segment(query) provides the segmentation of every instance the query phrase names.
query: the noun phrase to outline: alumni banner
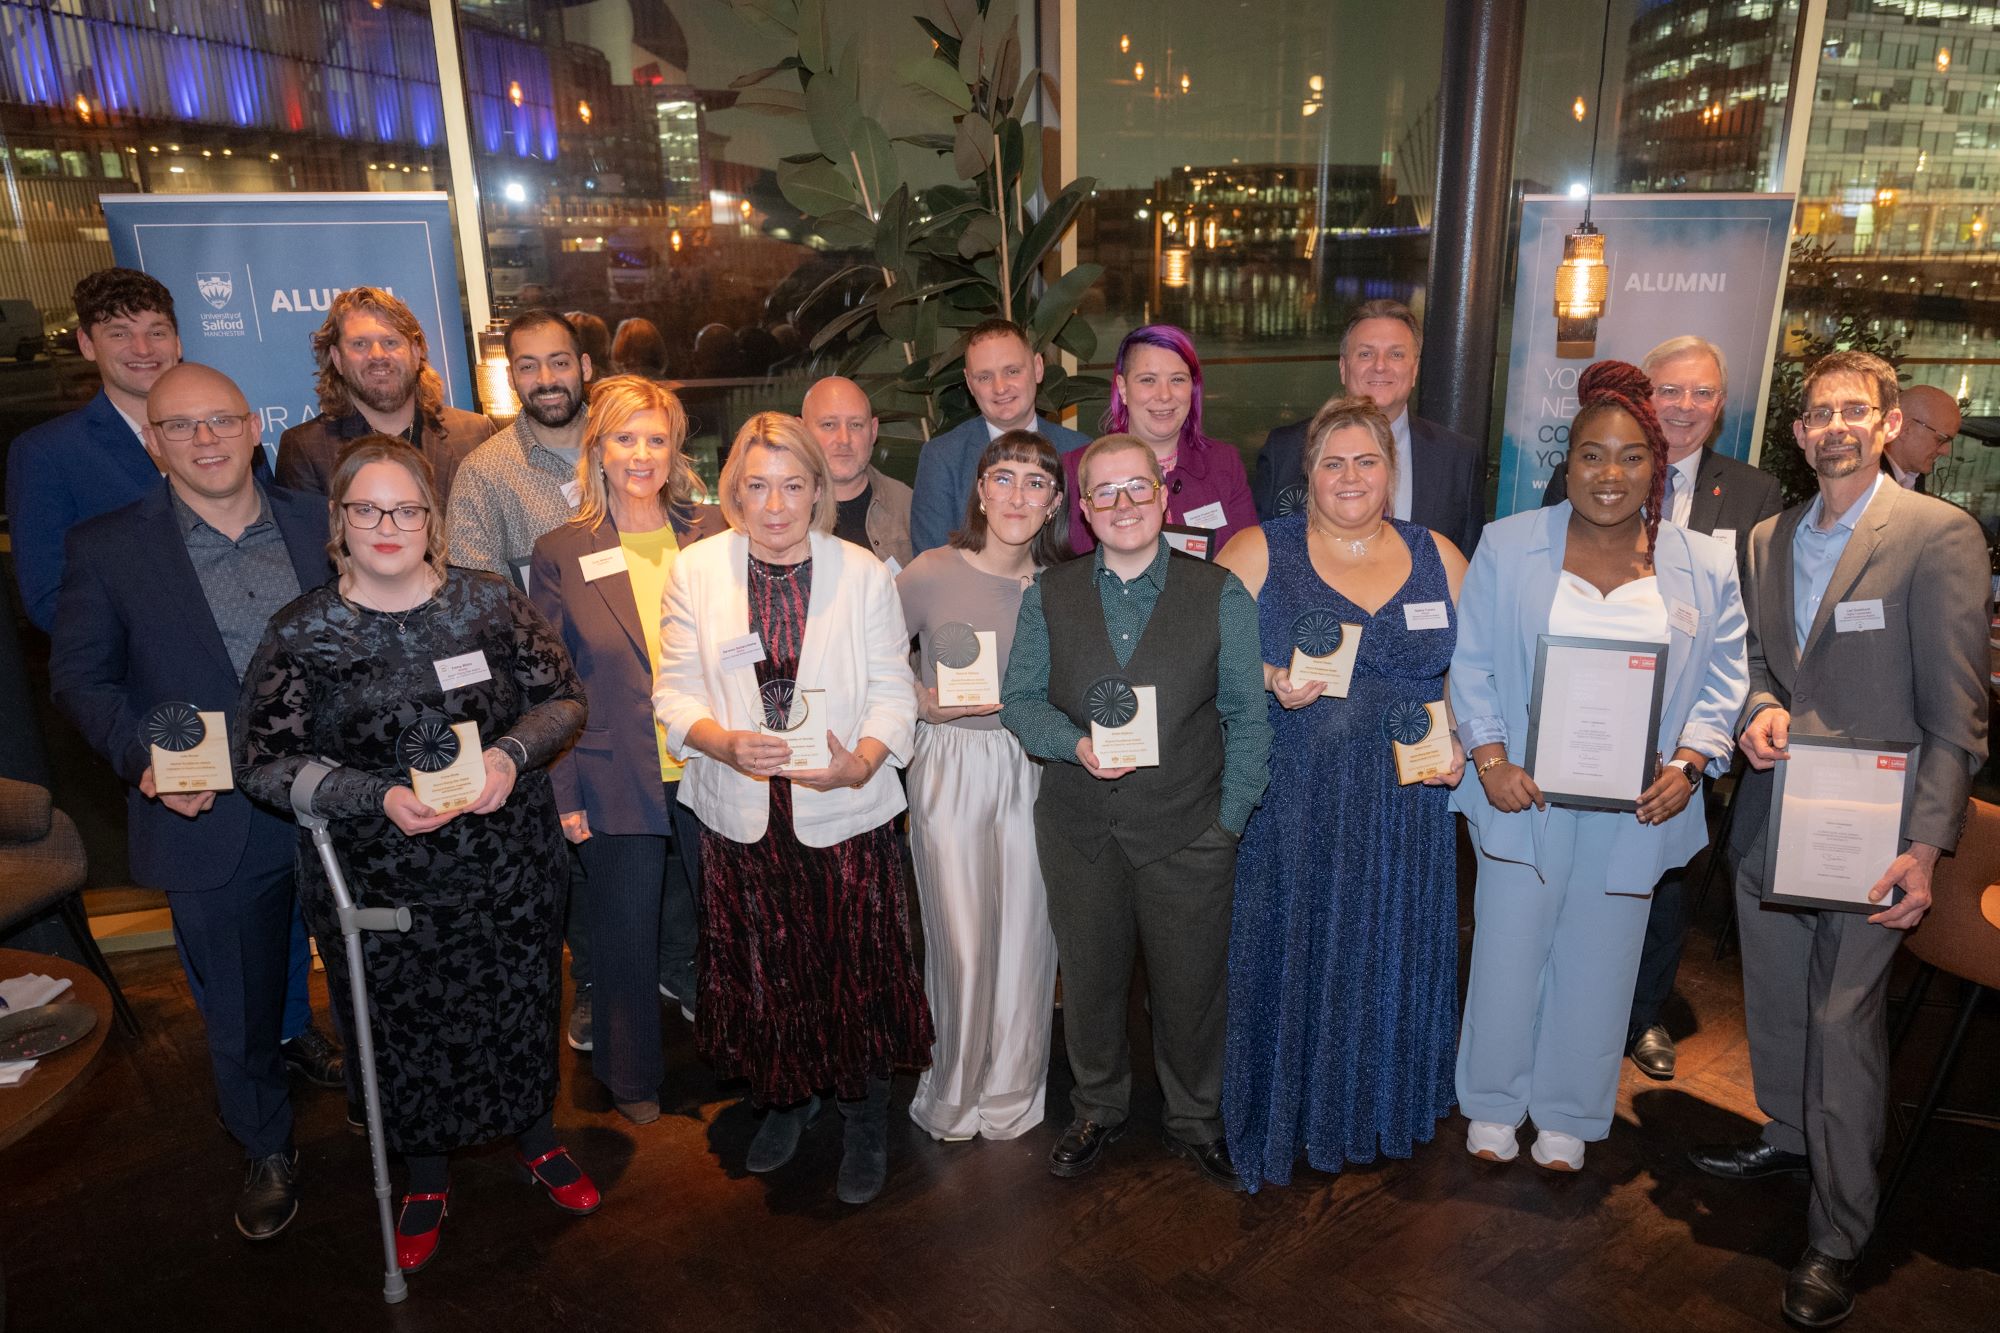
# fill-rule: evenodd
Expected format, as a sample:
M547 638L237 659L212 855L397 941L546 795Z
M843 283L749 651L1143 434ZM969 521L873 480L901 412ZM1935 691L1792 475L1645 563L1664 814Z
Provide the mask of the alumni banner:
M476 412L447 198L442 192L204 195L107 195L100 198L117 264L146 271L166 285L175 300L185 359L221 369L240 385L252 407L262 413L264 445L273 450L282 431L318 413L311 335L322 325L333 296L352 286L371 285L389 290L412 310L426 334L430 362L443 378L447 404Z
M1603 235L1608 279L1603 311L1595 320L1565 321L1560 342L1555 297L1565 238L1583 220L1584 200L1558 196L1527 196L1523 201L1512 338L1503 421L1497 516L1539 507L1548 476L1565 459L1579 373L1593 361L1612 357L1638 364L1651 348L1671 337L1694 333L1723 349L1728 378L1726 407L1713 448L1736 459L1749 460L1757 410L1768 375L1771 326L1786 260L1794 201L1790 194L1596 196L1591 205L1591 222Z

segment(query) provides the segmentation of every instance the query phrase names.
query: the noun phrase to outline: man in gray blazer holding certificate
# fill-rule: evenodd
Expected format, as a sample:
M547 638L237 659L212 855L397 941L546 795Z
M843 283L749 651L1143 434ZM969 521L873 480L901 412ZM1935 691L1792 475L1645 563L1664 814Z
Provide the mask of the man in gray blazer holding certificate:
M1930 905L1933 867L1958 839L1971 781L1987 754L1986 626L1989 580L1983 533L1971 516L1945 502L1903 490L1881 474L1880 455L1903 426L1894 368L1866 352L1836 352L1808 370L1795 437L1819 480L1816 497L1756 526L1742 583L1748 614L1750 691L1738 737L1751 766L1734 825L1748 1033L1756 1098L1770 1119L1755 1143L1696 1149L1691 1162L1711 1175L1738 1180L1779 1173L1811 1175L1806 1250L1787 1280L1782 1311L1807 1328L1836 1324L1853 1309L1853 1270L1873 1228L1880 1190L1876 1164L1884 1140L1888 1065L1885 1007L1889 968L1904 931L1918 924ZM1868 896L1884 908L1873 913L1783 907L1762 902L1774 774L1794 733L1918 745L1902 849Z

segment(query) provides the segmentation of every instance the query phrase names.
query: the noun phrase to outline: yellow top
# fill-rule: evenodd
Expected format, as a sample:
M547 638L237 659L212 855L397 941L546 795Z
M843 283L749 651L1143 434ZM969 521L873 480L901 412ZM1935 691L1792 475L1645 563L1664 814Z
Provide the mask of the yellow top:
M649 663L657 676L661 649L660 635L663 598L673 560L678 551L678 543L671 525L667 524L655 531L619 534L626 555L629 578L640 620L644 630ZM655 727L664 782L677 782L682 777L682 765L674 760L667 746L665 729L655 719Z

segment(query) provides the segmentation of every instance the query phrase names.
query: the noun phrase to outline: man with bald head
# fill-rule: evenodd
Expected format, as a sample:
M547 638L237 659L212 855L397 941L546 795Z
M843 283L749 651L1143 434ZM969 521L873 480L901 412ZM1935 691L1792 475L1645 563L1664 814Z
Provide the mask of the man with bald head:
M234 1221L245 1238L262 1241L281 1233L297 1210L291 1107L280 1046L293 926L296 827L233 790L162 791L155 781L148 718L158 706L175 703L234 722L243 674L272 614L330 576L325 500L266 486L253 472L262 423L234 382L208 367L186 363L161 374L145 398L144 444L164 478L135 502L71 528L54 622L50 668L55 702L127 784L129 860L134 880L167 893L181 958L204 1015L221 1120L249 1159Z
M910 528L912 488L883 474L871 463L880 423L865 391L851 379L832 375L816 382L806 393L800 413L804 423L826 455L838 506L835 535L871 551L896 573L913 558Z
M1917 385L1901 390L1899 400L1903 414L1903 430L1889 441L1883 456L1883 468L1902 488L1928 494L1928 480L1938 462L1949 455L1962 421L1959 402L1946 391L1931 385Z

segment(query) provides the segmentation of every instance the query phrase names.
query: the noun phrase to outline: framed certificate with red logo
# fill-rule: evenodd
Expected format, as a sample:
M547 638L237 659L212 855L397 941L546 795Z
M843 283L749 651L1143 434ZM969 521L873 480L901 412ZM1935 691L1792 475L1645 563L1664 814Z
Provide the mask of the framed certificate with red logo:
M1873 914L1893 906L1903 894L1899 886L1879 901L1870 902L1867 896L1902 850L1902 828L1914 791L1920 748L1916 744L1802 734L1790 733L1786 759L1775 764L1771 815L1766 834L1763 900L1787 905Z
M1660 760L1655 745L1661 722L1668 649L1666 642L1632 641L1549 635L1539 636L1524 766L1549 803L1586 809L1636 811L1639 797L1654 777Z

